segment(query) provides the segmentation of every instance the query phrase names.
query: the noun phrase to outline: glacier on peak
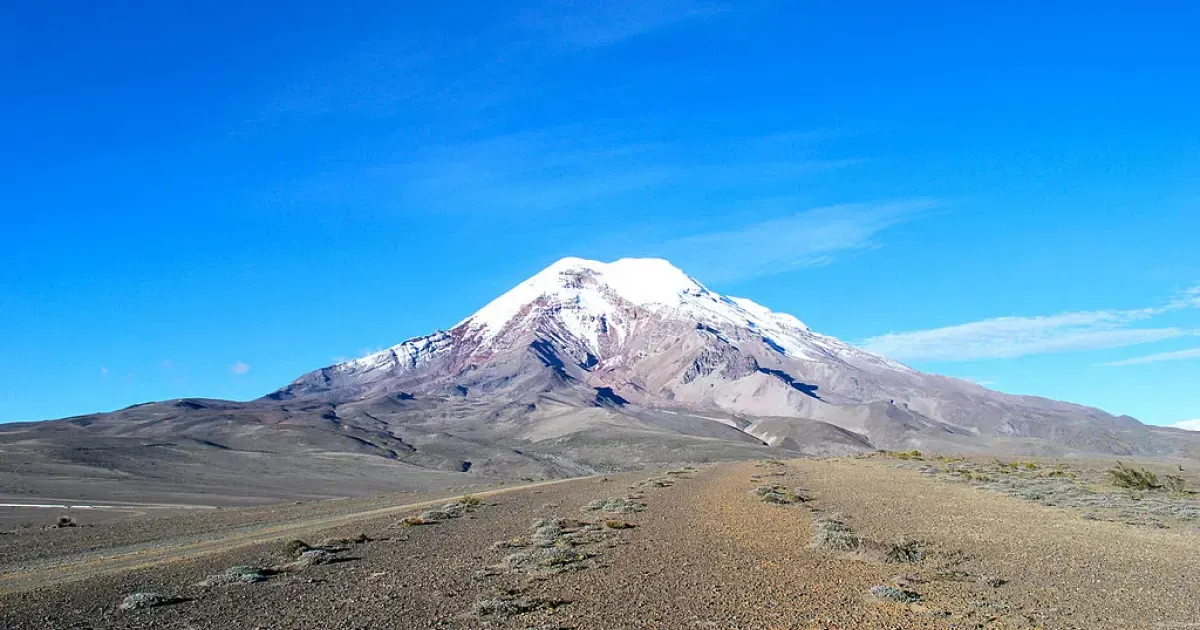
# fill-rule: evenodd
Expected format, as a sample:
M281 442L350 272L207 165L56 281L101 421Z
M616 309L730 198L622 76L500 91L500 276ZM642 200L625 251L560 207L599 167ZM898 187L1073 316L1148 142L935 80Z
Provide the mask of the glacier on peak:
M748 299L727 297L714 292L665 260L653 258L624 258L609 263L579 258L563 258L494 300L459 324L480 333L485 340L497 334L528 305L540 299L547 299L578 312L573 319L608 317L618 310L613 297L653 312L665 310L696 317L704 323L724 323L768 331L809 330L800 320L789 315L776 313Z
M681 319L719 328L725 326L746 329L761 336L766 344L787 357L818 361L830 356L885 368L910 370L902 365L845 344L839 340L812 332L800 319L788 314L775 312L751 300L717 294L666 260L654 258L624 258L609 263L567 256L562 258L492 301L449 330L468 340L484 348L511 326L515 319L535 308L550 311L565 331L597 356L602 356L601 335L621 345L633 332L634 321L628 318L629 305L666 318ZM353 371L416 367L454 344L449 332L439 331L431 335L410 339L380 352L333 367L338 371Z

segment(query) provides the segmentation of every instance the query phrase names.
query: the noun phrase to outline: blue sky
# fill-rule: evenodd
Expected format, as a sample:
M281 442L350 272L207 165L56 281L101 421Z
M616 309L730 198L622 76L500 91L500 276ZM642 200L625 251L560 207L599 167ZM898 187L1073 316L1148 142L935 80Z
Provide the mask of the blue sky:
M997 3L792 3L649 0L645 2L447 3L238 3L77 2L11 3L0 10L0 121L0 363L0 422L57 417L182 396L255 398L312 369L456 323L492 298L561 256L664 256L716 290L795 314L815 329L886 353L920 368L967 378L1004 391L1068 399L1162 424L1200 418L1200 85L1196 3Z

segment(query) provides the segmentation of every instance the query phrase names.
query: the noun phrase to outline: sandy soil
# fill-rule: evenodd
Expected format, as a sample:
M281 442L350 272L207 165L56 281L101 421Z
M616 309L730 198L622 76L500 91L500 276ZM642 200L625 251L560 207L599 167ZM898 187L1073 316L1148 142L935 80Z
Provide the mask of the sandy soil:
M15 630L55 628L569 628L605 630L627 628L1187 628L1200 617L1200 536L1191 528L1160 529L1084 519L1078 510L1051 507L962 484L945 483L877 459L795 460L779 466L745 463L715 466L689 474L662 475L672 486L630 488L654 474L639 473L474 492L484 503L459 518L406 528L399 521L445 500L415 494L131 520L70 529L0 535L0 627ZM369 541L336 541L335 562L296 569L280 548L289 539L356 538L361 532ZM814 521L836 515L866 541L858 551L833 551L811 547ZM263 582L204 587L196 584L233 566L288 567ZM919 539L922 559L909 565L887 562L883 553L899 535ZM807 499L788 506L764 503L751 492L759 484L779 484ZM118 607L130 593L150 591L181 600L167 605L125 612ZM580 510L591 501L632 496L645 510L618 514ZM868 590L885 585L916 593L921 601L906 603L878 600ZM554 558L554 564L529 568L527 558ZM621 529L572 521L635 525Z

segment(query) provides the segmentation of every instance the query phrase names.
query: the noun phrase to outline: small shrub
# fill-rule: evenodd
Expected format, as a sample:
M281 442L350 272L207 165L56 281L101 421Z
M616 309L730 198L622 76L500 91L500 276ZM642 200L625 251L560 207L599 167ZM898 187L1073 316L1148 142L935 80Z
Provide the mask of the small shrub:
M890 586L883 585L879 585L869 588L869 594L874 597L881 600L902 603L913 603L921 601L920 595L914 592L905 590Z
M895 457L902 460L922 460L922 453L918 450L914 449L909 451L903 451L894 453Z
M899 537L892 541L888 546L884 554L886 561L894 563L915 563L920 561L923 557L922 548L922 543L915 539L908 537Z
M978 580L978 584L993 588L998 588L1008 582L1006 580L998 576L988 574L990 575L982 575Z
M812 544L817 548L832 551L853 551L859 549L863 543L848 525L837 519L829 518L817 520L814 524Z
M468 494L463 496L458 499L458 503L468 510L482 505L483 501L476 497Z
M335 554L329 550L321 549L311 549L301 553L296 560L288 565L288 569L293 570L299 570L318 565L328 564L334 562L336 558Z
M401 526L408 527L419 526L429 524L426 520L419 516L411 516L407 517L401 521Z
M78 527L78 524L74 518L68 515L59 516L54 526L56 528L67 528Z
M612 519L604 520L604 525L606 528L618 530L635 528L634 524L624 521Z
M1186 481L1183 477L1171 475L1165 475L1163 478L1163 487L1169 492L1177 494L1182 494L1186 492Z
M174 603L177 599L152 592L139 592L128 595L120 604L119 608L126 611L144 609Z
M615 497L610 497L605 499L592 501L581 508L584 511L602 511L606 513L617 514L626 514L644 511L647 508L645 504L625 498Z
M761 485L751 491L764 502L782 505L791 505L806 500L798 493L781 485Z
M418 517L423 521L428 522L434 522L453 518L450 513L437 509L432 509L421 512Z
M578 571L587 568L585 562L594 557L595 553L569 548L555 547L551 548L536 548L520 551L509 555L504 558L502 565L505 570L514 573L542 573L553 574Z
M1115 467L1106 472L1112 484L1118 487L1139 490L1154 490L1162 487L1156 474L1144 468L1136 468L1125 465L1118 461Z
M282 554L284 557L293 559L299 556L300 554L313 548L303 540L295 539L284 544L281 550Z

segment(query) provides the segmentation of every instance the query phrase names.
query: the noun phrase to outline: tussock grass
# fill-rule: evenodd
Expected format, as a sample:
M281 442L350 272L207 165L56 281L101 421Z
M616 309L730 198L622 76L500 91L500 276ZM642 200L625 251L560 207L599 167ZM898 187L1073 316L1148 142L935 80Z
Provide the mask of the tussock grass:
M923 543L916 539L906 536L902 536L895 539L888 544L884 553L884 557L887 562L894 563L915 563L920 561L923 556Z
M1171 475L1165 475L1163 478L1163 488L1174 494L1183 494L1187 493L1186 485L1186 481L1183 477Z
M789 505L802 502L806 500L800 493L781 485L760 485L752 491L763 502L781 505Z
M298 539L294 539L282 545L281 552L284 557L291 559L297 558L300 554L313 548L313 547L304 541Z
M879 585L870 588L868 592L872 597L880 600L901 603L915 603L921 601L921 596L913 591L909 591L890 586L883 585Z
M813 533L812 544L815 548L831 551L855 551L861 548L863 543L862 539L854 533L852 529L841 520L831 517L816 520L813 525Z
M581 508L582 511L601 511L612 514L625 514L645 511L646 505L628 498L612 497L603 499L597 500L588 503Z
M1116 466L1110 469L1106 473L1111 483L1118 487L1137 490L1155 490L1163 487L1155 473L1144 468L1136 468L1117 462Z
M639 489L651 487L654 488L666 488L674 485L674 480L666 477L654 477L638 482L631 486L630 489Z
M129 595L123 600L119 607L122 610L127 611L145 609L175 603L180 601L178 598L166 596L153 592L138 592Z

